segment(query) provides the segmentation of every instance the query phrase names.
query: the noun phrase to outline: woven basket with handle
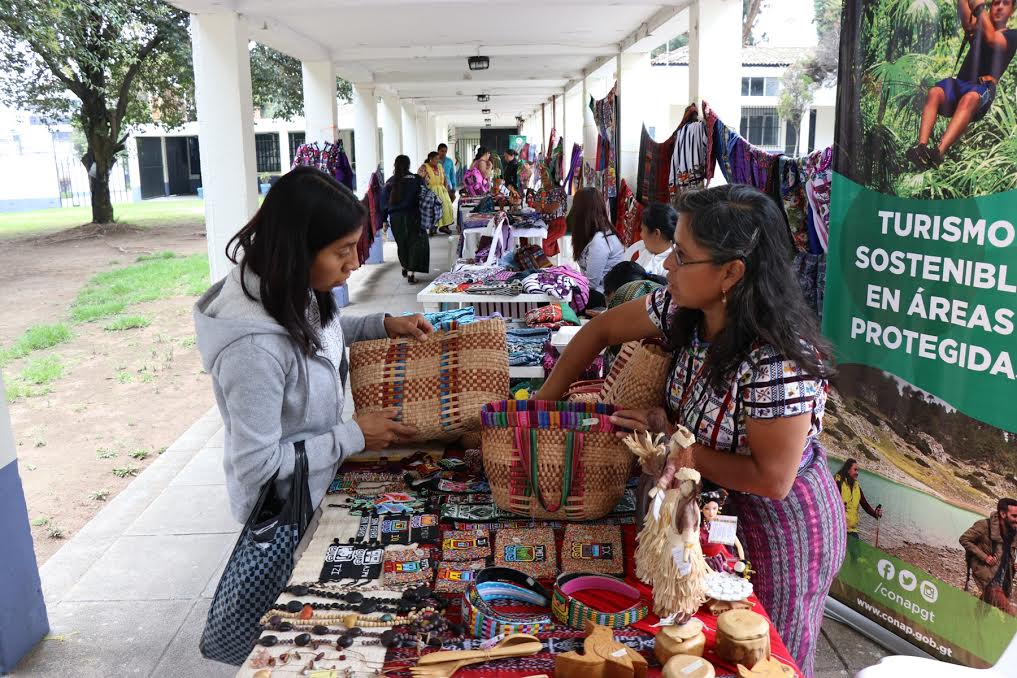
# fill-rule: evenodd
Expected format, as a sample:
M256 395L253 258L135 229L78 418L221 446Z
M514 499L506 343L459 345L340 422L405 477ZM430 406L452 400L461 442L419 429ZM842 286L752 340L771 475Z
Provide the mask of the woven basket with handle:
M525 401L512 400L488 403L481 411L483 462L494 502L504 510L538 519L590 520L606 516L622 498L634 457L615 435L616 429L609 418L617 408L610 404L531 400Z
M392 408L399 412L398 420L418 428L418 442L435 441L450 442L458 439L468 432L480 430L480 409L485 403L507 397L509 390L509 370L505 322L495 319L467 324L451 330L436 332L423 342L405 338L376 340L354 343L350 348L351 388L357 413L362 414Z
M644 409L660 406L663 400L666 380L670 372L671 356L656 344L635 341L624 344L615 360L607 377L603 380L594 380L574 383L564 397L571 402L590 402L611 403L622 409Z

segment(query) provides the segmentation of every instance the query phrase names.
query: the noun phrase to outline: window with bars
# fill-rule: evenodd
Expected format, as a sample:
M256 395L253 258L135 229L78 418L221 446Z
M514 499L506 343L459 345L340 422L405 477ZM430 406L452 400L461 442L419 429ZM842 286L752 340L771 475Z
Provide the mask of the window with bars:
M741 83L741 95L754 97L771 96L778 96L780 89L781 78L777 77L770 77L756 76L754 77L743 77Z
M780 119L776 109L772 107L743 107L741 116L739 134L754 145L762 147L780 147Z
M255 134L257 173L271 172L280 172L279 134L274 133Z
M296 151L299 147L305 143L305 139L306 137L305 132L289 132L288 136L289 156L291 160L295 157Z

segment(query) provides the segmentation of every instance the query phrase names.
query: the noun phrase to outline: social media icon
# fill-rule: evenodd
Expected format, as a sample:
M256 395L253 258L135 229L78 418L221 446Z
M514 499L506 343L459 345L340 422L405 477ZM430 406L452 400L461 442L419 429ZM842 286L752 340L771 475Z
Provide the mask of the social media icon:
M920 587L920 593L925 600L930 603L935 603L938 599L939 594L938 587L930 581L922 581Z
M916 576L911 572L907 570L903 570L899 573L898 580L901 587L908 592L912 592L917 588L918 584Z
M891 581L895 578L896 572L894 564L884 558L877 563L877 571L885 580Z

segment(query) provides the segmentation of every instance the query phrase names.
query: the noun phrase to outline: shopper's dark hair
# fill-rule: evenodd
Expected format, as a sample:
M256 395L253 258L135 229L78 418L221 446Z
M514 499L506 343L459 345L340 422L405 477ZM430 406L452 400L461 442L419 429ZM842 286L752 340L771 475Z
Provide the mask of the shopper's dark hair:
M1001 498L997 504L997 512L1007 512L1010 507L1017 506L1017 499L1009 498Z
M449 146L445 143L439 143L436 150L440 152L443 148L447 150Z
M506 150L506 152L509 156L514 157L518 156L518 152L514 149L511 148Z
M432 159L438 156L438 152L436 151L432 151L427 154L426 161L427 162L429 163Z
M568 221L572 231L571 241L573 248L574 256L579 257L598 231L607 235L615 233L609 218L605 201L601 193L595 187L586 187L576 192L568 217Z
M411 173L410 166L411 162L409 157L405 155L397 155L394 161L393 175L389 180L391 183L389 203L399 203L401 199L403 180L406 176L415 176Z
M484 155L489 152L489 149L484 146L478 146L475 153L474 162L478 160Z
M337 308L330 292L322 292L310 289L310 270L317 253L329 244L354 232L363 225L367 215L366 209L352 191L318 169L300 166L281 176L269 191L262 205L248 223L227 244L226 253L230 261L239 264L243 291L252 300L258 299L272 317L283 327L308 356L321 347L320 328L312 327L306 316L310 292L315 294L323 327L333 319ZM247 287L243 275L248 268L261 279L257 298Z
M651 231L660 231L661 237L668 241L673 241L678 219L678 212L671 205L664 203L651 203L647 209L642 213L642 222Z
M773 198L746 184L729 184L683 194L675 208L687 216L690 233L694 240L709 251L716 265L739 259L746 265L743 277L727 294L725 327L710 343L704 375L715 387L722 388L758 342L770 344L787 360L796 362L802 371L817 379L832 375L832 367L827 363L833 352L820 332L815 312L808 306L791 266L793 254L788 240L786 223ZM669 337L675 349L688 346L703 321L703 311L696 309L679 309L671 325Z
M848 484L853 486L855 480L849 475L850 469L858 463L854 458L849 458L845 460L840 469L835 475L839 477L842 482L847 482Z
M622 261L614 266L603 278L604 294L612 294L625 284L637 281L650 281L655 282L663 286L666 285L666 277L648 273L641 265L633 261Z

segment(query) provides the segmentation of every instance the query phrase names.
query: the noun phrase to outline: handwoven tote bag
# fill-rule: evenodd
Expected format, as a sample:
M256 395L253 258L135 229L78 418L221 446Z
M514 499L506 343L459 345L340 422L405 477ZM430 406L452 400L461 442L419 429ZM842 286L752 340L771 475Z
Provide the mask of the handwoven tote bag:
M594 401L613 404L622 409L645 409L660 406L663 401L665 384L670 371L671 357L657 344L635 341L623 345ZM590 392L589 383L576 382L565 397L570 401L586 402L590 400Z
M618 429L609 420L616 407L610 404L531 400L512 400L488 403L481 411L483 463L495 504L504 510L537 519L592 520L608 515L621 499L635 458L615 434Z
M362 414L392 408L398 411L398 420L418 429L418 442L434 441L453 442L468 432L480 430L480 409L485 403L509 397L509 363L504 320L495 319L475 322L446 331L436 332L423 342L411 338L373 340L352 344L350 351L350 384L357 414Z
M243 664L252 650L261 631L260 619L277 599L291 576L295 563L294 552L313 514L307 482L308 466L304 442L295 442L295 464L288 497L281 499L276 492L277 471L263 487L256 504L243 529L226 566L211 603L199 645L200 652L206 658L238 666Z

